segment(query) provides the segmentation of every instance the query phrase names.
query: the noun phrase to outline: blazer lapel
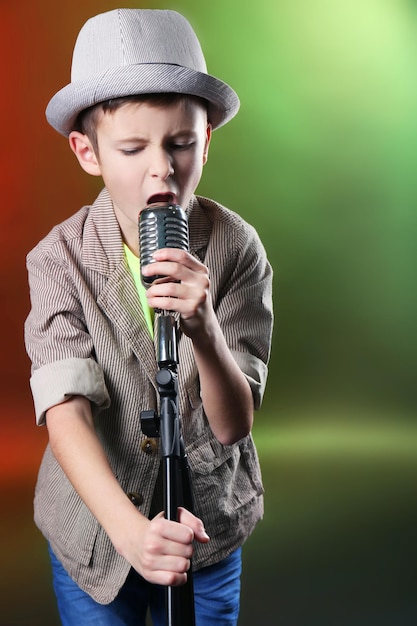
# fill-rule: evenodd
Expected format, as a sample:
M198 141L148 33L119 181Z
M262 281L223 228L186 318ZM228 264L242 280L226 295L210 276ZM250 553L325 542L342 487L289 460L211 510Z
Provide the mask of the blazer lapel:
M98 298L98 303L106 315L119 330L129 344L134 354L142 364L154 387L157 368L154 344L149 332L133 279L130 274L123 259L119 266L112 272L105 287Z
M105 188L91 207L85 229L83 262L88 267L106 276L106 282L97 299L98 304L109 319L119 330L144 368L154 387L157 368L154 345L153 341L149 333L134 281L127 266L123 251L123 244L119 226L114 214L112 202Z

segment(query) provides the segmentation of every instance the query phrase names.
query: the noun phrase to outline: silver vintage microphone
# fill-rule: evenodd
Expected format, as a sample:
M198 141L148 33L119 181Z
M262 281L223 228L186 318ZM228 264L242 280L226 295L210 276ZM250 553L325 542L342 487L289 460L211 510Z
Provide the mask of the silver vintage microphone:
M143 276L142 269L146 266L154 262L153 254L156 250L164 248L178 248L188 251L189 247L188 222L186 214L180 206L172 204L162 205L148 206L140 213L139 220L139 241L140 257L141 279L145 287L149 287L157 278L161 278L161 276Z
M188 224L187 216L180 206L172 204L151 206L145 208L139 215L139 238L140 258L141 280L146 289L157 279L164 277L159 275L143 276L142 269L155 261L152 255L156 250L164 248L178 248L188 251L189 247ZM177 346L177 325L174 316L167 311L155 310L160 314L157 319L157 362L161 368L169 363L178 363Z

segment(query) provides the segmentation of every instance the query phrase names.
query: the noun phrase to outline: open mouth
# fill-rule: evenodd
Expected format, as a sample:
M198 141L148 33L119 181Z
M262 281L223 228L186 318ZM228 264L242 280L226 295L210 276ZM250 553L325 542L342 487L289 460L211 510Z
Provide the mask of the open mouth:
M156 205L160 205L175 204L176 200L174 194L170 192L155 194L149 197L147 201L148 206L151 205L155 206Z

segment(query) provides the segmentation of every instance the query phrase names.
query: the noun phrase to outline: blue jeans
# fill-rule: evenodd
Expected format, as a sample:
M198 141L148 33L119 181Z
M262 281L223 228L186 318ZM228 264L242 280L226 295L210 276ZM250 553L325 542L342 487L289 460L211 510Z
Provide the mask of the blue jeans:
M60 615L63 626L145 626L148 607L151 613L153 626L166 626L165 588L147 582L132 568L127 579L115 600L106 606L96 602L73 581L51 550L49 549L52 566L53 583ZM193 572L196 626L236 626L239 612L240 600L241 547L220 563Z

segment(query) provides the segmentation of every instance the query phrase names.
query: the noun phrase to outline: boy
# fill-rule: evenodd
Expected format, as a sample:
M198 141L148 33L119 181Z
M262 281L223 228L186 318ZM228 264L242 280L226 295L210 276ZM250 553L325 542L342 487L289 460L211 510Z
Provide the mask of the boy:
M191 27L180 14L170 11L119 9L91 18L80 31L74 51L71 82L53 97L46 110L49 123L68 140L82 168L91 175L102 177L105 187L95 202L53 229L27 258L32 307L25 326L26 347L32 362L31 384L38 424L47 424L49 441L41 466L35 496L35 521L49 542L56 596L63 624L143 624L149 604L155 625L165 624L161 585L184 585L192 556L197 626L212 624L237 624L242 545L262 515L262 485L256 452L250 435L254 409L260 405L266 379L272 325L271 270L256 232L235 214L210 200L194 196L207 157L212 131L236 115L240 101L230 86L207 74L203 53ZM153 309L173 311L180 319L179 360L179 403L183 435L190 466L195 514L181 508L178 522L166 520L161 512L160 457L157 441L141 433L140 411L157 407L156 364L150 313ZM138 214L151 202L180 204L188 213L191 250L161 249L143 274L167 276L164 281L155 281L145 293L139 282Z

